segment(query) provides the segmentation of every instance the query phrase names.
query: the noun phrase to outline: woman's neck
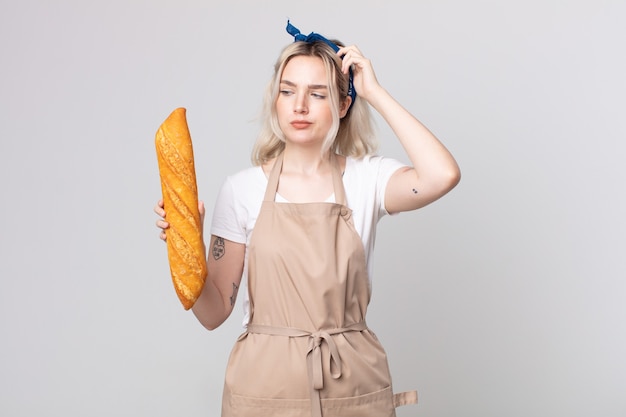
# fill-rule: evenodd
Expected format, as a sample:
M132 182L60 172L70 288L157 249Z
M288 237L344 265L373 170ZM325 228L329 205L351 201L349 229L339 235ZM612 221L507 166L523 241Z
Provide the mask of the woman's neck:
M306 148L287 145L284 150L283 163L283 173L287 172L300 175L315 175L325 171L330 167L330 151L325 152L323 156L318 147Z
M283 152L283 162L277 192L288 201L292 203L302 203L323 202L328 200L332 195L334 191L332 168L329 151L322 155L319 148L309 151L300 147L287 146Z

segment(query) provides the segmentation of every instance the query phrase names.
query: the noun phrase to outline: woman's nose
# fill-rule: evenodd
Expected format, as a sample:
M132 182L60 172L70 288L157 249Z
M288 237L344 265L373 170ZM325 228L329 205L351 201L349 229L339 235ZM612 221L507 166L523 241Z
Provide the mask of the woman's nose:
M295 101L294 106L294 112L297 113L307 113L308 111L308 107L306 101L306 96L303 94L298 94Z

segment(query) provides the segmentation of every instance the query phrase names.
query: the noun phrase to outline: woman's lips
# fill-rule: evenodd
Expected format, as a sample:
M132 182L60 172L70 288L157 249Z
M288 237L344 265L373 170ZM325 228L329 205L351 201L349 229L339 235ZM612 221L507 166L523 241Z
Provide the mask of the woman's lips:
M311 125L311 123L310 122L297 120L298 121L292 121L290 124L296 129L305 129Z

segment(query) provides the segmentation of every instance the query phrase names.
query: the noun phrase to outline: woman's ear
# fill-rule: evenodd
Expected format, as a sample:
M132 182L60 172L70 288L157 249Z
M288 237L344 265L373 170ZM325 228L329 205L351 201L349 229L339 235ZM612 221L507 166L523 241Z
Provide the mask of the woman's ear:
M352 98L349 96L347 96L342 102L340 108L340 118L346 117L345 116L346 114L349 109L352 102Z

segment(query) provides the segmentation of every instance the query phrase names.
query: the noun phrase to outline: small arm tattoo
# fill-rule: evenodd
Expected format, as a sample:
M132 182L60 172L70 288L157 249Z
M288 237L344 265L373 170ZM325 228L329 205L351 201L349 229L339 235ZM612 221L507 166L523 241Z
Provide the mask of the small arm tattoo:
M418 190L415 188L413 188L412 191L414 194L418 194Z
M216 237L212 248L212 253L215 260L218 260L224 256L225 252L225 248L224 239L220 237Z
M230 298L231 307L234 306L238 289L238 287L234 282L233 285L233 292Z

